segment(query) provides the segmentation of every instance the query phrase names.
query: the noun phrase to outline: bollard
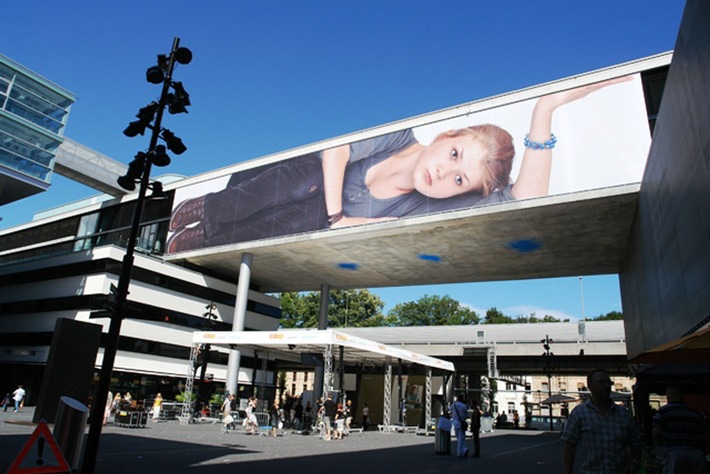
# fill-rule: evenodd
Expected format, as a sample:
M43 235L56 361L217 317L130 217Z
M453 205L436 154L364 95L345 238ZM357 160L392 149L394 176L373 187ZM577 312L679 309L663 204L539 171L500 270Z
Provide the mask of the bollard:
M450 454L451 438L451 421L447 418L440 416L435 433L435 454L448 455Z
M77 471L78 466L81 459L81 449L82 449L89 410L87 406L76 400L67 396L62 396L59 403L53 433L54 437L62 451L67 462L73 471Z

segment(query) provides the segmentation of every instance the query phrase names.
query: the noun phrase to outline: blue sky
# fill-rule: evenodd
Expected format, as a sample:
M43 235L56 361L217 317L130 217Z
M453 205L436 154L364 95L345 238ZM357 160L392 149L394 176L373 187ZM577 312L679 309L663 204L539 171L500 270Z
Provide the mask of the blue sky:
M3 5L4 24L0 32L0 52L77 94L65 135L126 164L148 143L145 137L129 139L120 133L139 109L160 95L159 87L146 83L144 74L159 53L168 53L176 35L195 55L191 64L177 68L174 79L182 81L192 100L191 113L166 117L164 124L182 138L189 150L173 160L168 172L191 175L409 117L672 50L675 42L685 2L674 0L601 0L593 2L541 1L388 0L216 1L78 1L31 0ZM495 306L510 315L534 313L576 318L581 314L583 286L585 316L593 316L622 308L616 275L579 277L526 281L435 286L377 290L388 306L429 294L447 294L480 311ZM0 208L0 230L30 221L35 212L96 194L93 190L54 175L50 191Z

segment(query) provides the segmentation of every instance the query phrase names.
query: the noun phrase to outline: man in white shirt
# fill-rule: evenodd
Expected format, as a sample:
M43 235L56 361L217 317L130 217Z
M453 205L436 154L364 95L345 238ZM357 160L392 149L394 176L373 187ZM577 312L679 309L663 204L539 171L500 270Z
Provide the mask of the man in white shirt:
M15 408L14 412L18 412L20 408L20 405L25 396L26 392L23 387L22 385L19 385L17 389L13 392L13 398L15 402Z

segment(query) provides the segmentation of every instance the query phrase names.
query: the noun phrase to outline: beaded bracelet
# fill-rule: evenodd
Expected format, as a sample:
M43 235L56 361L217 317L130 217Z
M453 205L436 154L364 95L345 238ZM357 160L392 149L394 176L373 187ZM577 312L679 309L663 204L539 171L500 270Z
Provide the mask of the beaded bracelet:
M554 148L557 142L556 136L552 133L550 139L544 142L536 142L529 139L529 134L526 134L524 141L524 146L531 149L535 150L550 149Z

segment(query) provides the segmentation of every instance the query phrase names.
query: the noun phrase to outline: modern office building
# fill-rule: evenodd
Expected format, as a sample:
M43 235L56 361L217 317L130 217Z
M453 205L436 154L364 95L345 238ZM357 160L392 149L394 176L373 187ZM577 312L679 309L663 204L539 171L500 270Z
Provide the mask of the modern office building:
M47 190L50 185L57 149L63 141L64 130L69 116L70 109L76 98L72 93L10 59L0 54L0 205L24 198Z

